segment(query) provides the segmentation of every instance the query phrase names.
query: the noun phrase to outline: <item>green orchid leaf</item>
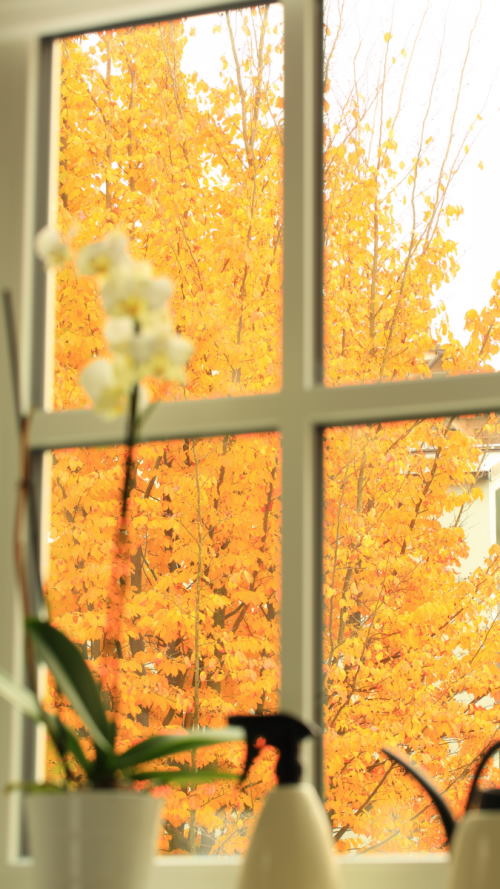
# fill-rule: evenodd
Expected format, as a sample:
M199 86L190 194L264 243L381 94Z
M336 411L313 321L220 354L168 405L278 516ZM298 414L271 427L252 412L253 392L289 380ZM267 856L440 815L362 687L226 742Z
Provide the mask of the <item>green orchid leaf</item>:
M204 746L232 741L244 740L245 736L244 730L237 726L219 730L202 730L181 735L168 735L154 736L133 746L127 751L113 759L114 764L117 769L123 770L151 760L185 751L194 750Z
M74 709L82 719L95 744L106 753L112 753L114 729L108 720L101 698L99 688L77 647L62 633L48 623L29 618L26 623L27 630L34 639L44 660L54 676L62 692L66 695Z
M48 713L44 713L44 721L47 727L48 732L52 740L61 756L72 755L87 775L92 774L93 763L87 759L82 749L77 737L57 716Z
M0 695L7 701L22 712L25 715L36 721L41 721L43 718L43 712L37 700L36 696L32 690L13 681L4 671L0 669Z
M210 768L206 768L197 770L187 769L160 771L150 771L131 773L128 777L132 780L146 780L157 786L171 783L180 786L194 786L198 784L220 780L239 780L240 776L234 773L229 773L223 772Z
M47 728L48 733L61 757L71 753L83 769L88 775L93 765L85 756L77 738L72 731L65 726L57 716L47 713L39 704L33 691L26 687L21 686L13 682L7 674L0 670L0 694L8 701L23 712L23 714L37 721L43 721ZM40 786L44 789L57 789L56 785L45 784Z
M97 747L95 759L90 762L87 774L89 783L96 788L101 787L101 788L115 786L116 778L116 774L115 755L103 751Z

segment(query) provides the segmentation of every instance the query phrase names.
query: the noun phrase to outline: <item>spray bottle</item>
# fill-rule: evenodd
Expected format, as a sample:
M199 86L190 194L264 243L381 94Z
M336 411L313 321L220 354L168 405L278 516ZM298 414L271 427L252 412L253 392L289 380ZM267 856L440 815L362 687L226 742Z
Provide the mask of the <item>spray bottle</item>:
M247 733L248 753L242 780L245 778L254 760L262 749L262 740L278 749L279 755L276 771L278 785L269 793L251 839L250 847L244 861L238 889L337 889L339 884L330 828L326 814L316 790L311 784L301 781L301 767L298 756L300 742L306 737L320 735L320 729L314 725L307 725L286 713L268 716L230 716L229 723L243 727Z
M500 741L495 741L481 757L474 773L463 817L458 822L453 816L448 805L425 774L419 769L401 752L383 748L383 752L393 761L402 766L427 792L433 801L440 815L451 851L451 861L447 889L500 889L500 787L480 791L478 787L479 778L486 764L493 754L500 749Z

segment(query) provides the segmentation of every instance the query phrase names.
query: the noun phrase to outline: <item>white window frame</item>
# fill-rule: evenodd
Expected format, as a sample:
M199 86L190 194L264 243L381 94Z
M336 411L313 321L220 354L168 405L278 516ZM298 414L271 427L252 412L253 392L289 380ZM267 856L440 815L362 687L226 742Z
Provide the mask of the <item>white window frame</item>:
M320 119L319 82L320 0L282 0L285 16L285 208L283 388L278 394L158 405L142 431L142 440L278 430L283 442L283 524L282 707L309 718L317 718L321 703L320 672L317 656L320 627L320 511L319 507L320 431L325 426L500 410L499 374L419 380L324 389L319 382L317 328L321 287L320 248ZM43 99L39 90L40 45L43 37L156 17L187 14L236 5L205 0L86 0L85 5L76 0L2 0L0 27L0 286L15 294L21 352L24 410L31 409L31 380L41 350L33 335L34 299L33 235L37 227L38 119ZM0 663L19 677L22 671L22 622L17 601L11 543L18 455L16 422L12 400L4 330L0 329L0 394L2 409L0 496L1 511L0 562L2 566L0 640ZM449 864L447 854L343 857L339 866L345 889L392 887L443 889ZM122 423L103 423L83 410L50 415L35 405L31 434L33 451L56 447L111 444L124 439ZM202 880L204 889L223 889L236 883L238 858L158 858L152 889L160 889L168 879L179 889L191 889ZM16 795L0 795L0 884L7 889L28 889L32 879L31 861L19 858L19 802ZM20 718L0 701L0 787L21 774L22 735ZM312 756L306 765L309 779L320 771Z

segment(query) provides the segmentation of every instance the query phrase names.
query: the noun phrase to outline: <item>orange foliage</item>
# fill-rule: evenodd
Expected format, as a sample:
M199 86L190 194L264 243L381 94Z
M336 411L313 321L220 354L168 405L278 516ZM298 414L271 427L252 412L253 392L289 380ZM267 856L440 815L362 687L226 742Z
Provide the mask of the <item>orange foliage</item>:
M500 547L494 545L486 562L465 576L460 562L470 553L465 532L469 508L480 495L478 484L480 457L477 440L450 420L421 420L411 422L326 431L324 443L325 463L325 625L324 648L325 704L325 775L328 808L335 834L342 848L382 847L386 851L440 848L445 839L439 820L410 780L387 763L379 752L383 745L403 747L436 778L457 814L466 797L473 760L493 738L497 721L494 698L497 685L494 656L500 563Z

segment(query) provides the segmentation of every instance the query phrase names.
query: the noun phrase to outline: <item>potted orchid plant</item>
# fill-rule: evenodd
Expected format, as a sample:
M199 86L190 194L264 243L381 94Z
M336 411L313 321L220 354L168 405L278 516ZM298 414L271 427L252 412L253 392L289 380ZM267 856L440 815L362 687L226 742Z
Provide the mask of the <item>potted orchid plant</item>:
M155 735L118 751L115 721L107 712L100 686L76 645L50 622L26 613L27 638L82 722L86 742L83 746L81 733L66 725L57 713L51 712L39 701L35 688L33 664L27 664L32 687L18 685L4 672L0 671L0 694L29 717L43 724L61 763L63 779L58 783L45 783L29 790L45 789L53 793L30 793L28 812L39 888L90 889L102 884L111 889L136 889L145 885L153 854L161 801L143 790L166 783L190 785L223 777L236 777L208 769L163 767L166 756L242 737L241 729L203 730L177 735ZM176 333L168 306L173 286L168 278L155 276L149 264L131 258L126 237L113 231L100 241L81 248L74 261L79 274L95 276L107 318L104 331L111 355L110 359L98 358L85 368L80 379L99 414L110 419L128 411L128 433L120 516L115 539L119 558L121 542L127 535L129 484L138 425L148 402L141 380L147 375L183 383L185 367L192 350L190 341ZM47 268L70 261L70 249L57 232L47 227L37 234L35 249ZM26 496L30 480L26 477L20 487L20 496ZM23 599L27 613L29 598L24 588ZM75 829L79 839L77 855L74 843ZM20 577L21 589L26 583L25 576ZM28 643L28 662L33 657Z

